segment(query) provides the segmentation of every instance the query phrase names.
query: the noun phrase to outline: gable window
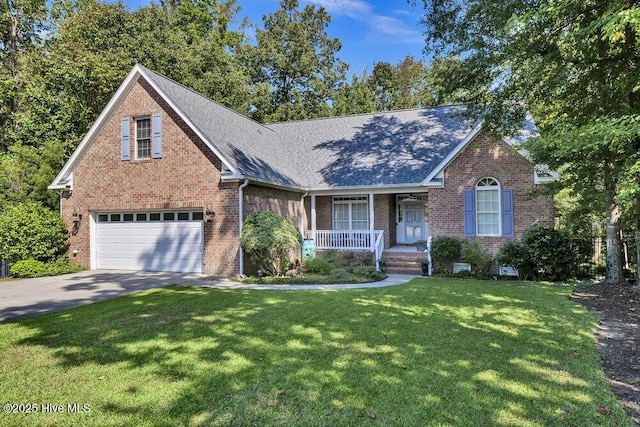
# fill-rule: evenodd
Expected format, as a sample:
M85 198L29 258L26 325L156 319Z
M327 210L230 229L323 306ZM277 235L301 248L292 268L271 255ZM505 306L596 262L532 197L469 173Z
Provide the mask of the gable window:
M145 117L136 119L136 159L151 159L151 121L149 117Z
M333 202L333 230L368 230L368 204L367 197L334 197Z
M476 214L477 236L496 236L500 235L500 187L498 182L492 178L483 178L478 183L476 187Z
M514 237L513 189L502 189L499 183L495 178L487 177L479 180L473 190L464 190L464 231L465 237L488 236Z

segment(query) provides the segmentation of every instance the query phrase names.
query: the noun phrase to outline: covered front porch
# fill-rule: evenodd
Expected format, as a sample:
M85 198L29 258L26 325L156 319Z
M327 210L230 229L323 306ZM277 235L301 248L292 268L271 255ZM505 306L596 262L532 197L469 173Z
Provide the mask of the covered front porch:
M429 236L429 209L427 192L413 192L324 195L312 194L305 199L305 209L307 213L309 227L303 238L314 241L316 249L327 249L357 251L370 251L374 253L377 269L385 250L395 247L416 251L416 242L427 241Z

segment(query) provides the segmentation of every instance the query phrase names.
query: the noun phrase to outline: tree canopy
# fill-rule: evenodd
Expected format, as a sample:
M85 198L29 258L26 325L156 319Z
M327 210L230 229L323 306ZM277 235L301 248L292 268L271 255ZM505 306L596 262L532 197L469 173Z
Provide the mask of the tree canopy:
M541 131L541 137L532 141L528 146L536 162L547 164L563 173L563 184L578 194L599 192L607 224L608 260L607 278L610 283L623 281L618 235L621 217L622 198L637 194L640 139L640 69L637 65L640 59L640 7L637 1L619 0L513 0L498 2L479 0L431 0L422 2L425 13L423 17L427 47L441 57L455 58L461 64L455 75L459 93L469 105L468 114L485 119L486 125L496 132L506 134L516 129L528 110L532 113Z

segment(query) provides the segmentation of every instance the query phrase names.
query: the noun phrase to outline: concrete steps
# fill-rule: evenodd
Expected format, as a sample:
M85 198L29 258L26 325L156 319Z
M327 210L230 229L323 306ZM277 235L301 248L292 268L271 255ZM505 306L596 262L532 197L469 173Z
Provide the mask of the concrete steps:
M382 257L385 261L387 274L403 274L422 275L421 265L417 262L418 258L423 258L422 253L417 251L413 252L401 252L384 250Z

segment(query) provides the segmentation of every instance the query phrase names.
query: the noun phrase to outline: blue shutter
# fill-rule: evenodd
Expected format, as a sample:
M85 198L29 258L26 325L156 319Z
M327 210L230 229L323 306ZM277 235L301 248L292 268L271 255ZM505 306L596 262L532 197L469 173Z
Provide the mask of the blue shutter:
M152 115L152 158L162 158L162 118L161 114L157 113Z
M474 237L476 234L475 202L475 190L464 190L464 221L465 237Z
M121 118L121 161L130 161L130 122L129 118Z
M513 199L513 190L509 189L502 190L502 237L514 237L514 230Z

